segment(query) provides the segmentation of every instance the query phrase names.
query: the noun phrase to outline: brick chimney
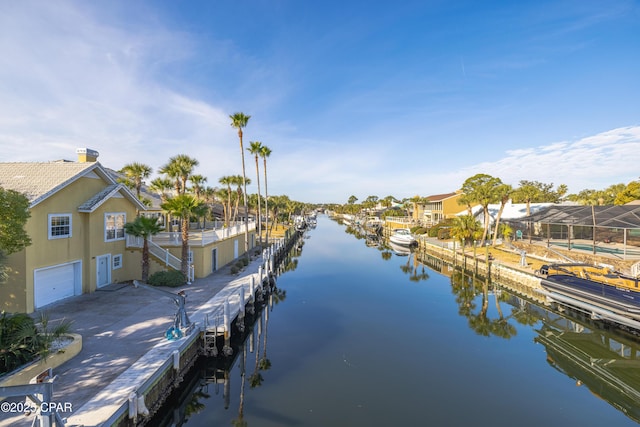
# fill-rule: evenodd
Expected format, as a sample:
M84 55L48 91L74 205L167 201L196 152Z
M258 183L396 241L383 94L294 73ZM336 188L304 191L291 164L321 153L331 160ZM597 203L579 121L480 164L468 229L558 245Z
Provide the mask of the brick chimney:
M98 151L92 149L86 148L78 148L76 151L78 158L78 162L81 163L92 162L96 162L99 155Z

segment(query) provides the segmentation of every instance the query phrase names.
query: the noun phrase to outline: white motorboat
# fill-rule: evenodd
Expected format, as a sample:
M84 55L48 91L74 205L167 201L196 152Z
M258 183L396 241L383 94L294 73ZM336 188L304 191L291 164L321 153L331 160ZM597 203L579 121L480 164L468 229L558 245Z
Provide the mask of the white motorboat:
M389 241L398 245L407 246L411 246L417 243L417 241L408 229L395 229L389 237Z

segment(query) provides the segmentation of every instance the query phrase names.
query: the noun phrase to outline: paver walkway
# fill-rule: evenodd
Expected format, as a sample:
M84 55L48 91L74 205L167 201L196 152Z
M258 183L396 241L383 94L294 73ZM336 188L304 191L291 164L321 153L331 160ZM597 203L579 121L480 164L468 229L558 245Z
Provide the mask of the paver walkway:
M54 398L56 402L70 402L74 409L79 409L157 344L165 340L165 332L172 324L177 307L172 299L146 289L124 284L112 284L92 293L70 298L46 307L42 310L48 313L51 322L65 318L73 321L72 332L80 334L83 338L83 347L78 355L53 371L58 377L54 383ZM187 295L187 312L192 313L214 296L230 282L244 275L254 274L262 263L262 257L257 257L238 276L230 274L230 266L226 266L205 278L197 279L191 284L180 288L162 288L174 293L184 289ZM29 426L33 420L33 416L0 413L0 426Z

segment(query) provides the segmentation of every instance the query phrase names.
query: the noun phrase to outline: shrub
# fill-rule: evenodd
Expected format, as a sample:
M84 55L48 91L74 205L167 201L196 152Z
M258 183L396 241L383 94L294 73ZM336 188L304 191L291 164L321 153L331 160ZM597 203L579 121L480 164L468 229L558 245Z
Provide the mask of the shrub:
M240 271L238 267L235 265L230 268L230 273L235 275L236 274Z
M420 226L415 226L410 229L411 233L417 235L422 235L427 233L428 231L427 229Z
M178 287L183 285L186 283L186 279L181 271L173 270L168 271L160 271L153 274L149 277L148 284L155 286L159 286Z
M0 316L0 374L10 372L25 364L35 360L39 357L46 358L49 354L51 345L55 339L69 332L71 322L63 321L53 328L49 328L48 317L43 313L41 317L39 325L29 316L23 313L9 314L3 311Z

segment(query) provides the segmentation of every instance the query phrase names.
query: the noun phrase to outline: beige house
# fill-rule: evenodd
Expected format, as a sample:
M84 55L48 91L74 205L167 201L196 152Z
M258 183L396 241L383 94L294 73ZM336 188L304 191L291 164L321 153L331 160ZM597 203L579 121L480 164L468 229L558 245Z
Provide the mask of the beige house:
M25 228L33 243L23 250L9 256L7 264L9 276L8 282L0 285L0 309L12 312L31 312L38 308L67 297L93 291L110 283L128 280L136 276L140 266L140 255L126 250L124 224L134 219L138 210L143 210L144 206L127 188L113 180L110 175L97 160L98 152L88 149L78 149L78 162L58 161L35 163L0 163L0 186L23 193L29 199L31 215Z
M451 218L457 215L458 213L467 208L467 206L459 203L459 199L465 194L460 190L454 192L435 195L431 195L427 197L427 202L424 206L423 217L423 221L426 226L432 226L448 218ZM472 206L478 205L475 202Z
M0 310L30 313L46 305L71 296L92 292L105 285L141 278L141 242L125 234L124 224L133 220L145 207L127 187L117 182L115 174L97 162L98 152L85 148L77 150L78 161L58 161L34 163L0 163L0 187L20 192L29 199L31 216L27 222L25 229L33 244L7 258L9 280L0 285ZM244 226L236 225L227 229L190 231L190 277L204 277L244 254ZM180 233L165 232L153 237L150 272L172 268L181 270L181 250ZM249 223L248 241L250 250L256 246L255 223Z

